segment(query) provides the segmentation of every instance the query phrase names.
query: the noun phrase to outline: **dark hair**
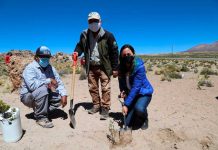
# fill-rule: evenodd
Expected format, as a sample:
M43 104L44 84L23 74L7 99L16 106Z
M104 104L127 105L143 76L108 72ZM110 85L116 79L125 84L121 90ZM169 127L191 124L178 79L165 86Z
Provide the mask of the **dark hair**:
M123 60L122 55L122 53L124 49L128 48L133 52L131 53L135 54L135 51L133 47L129 44L126 44L122 46L120 50L119 61L120 62L119 67L119 72L122 74L126 72L127 71L125 65L126 64L123 64L122 58Z
M119 59L121 63L122 57L123 56L121 56L123 51L125 48L129 48L132 52L134 55L135 53L135 51L133 47L129 44L126 44L122 46L120 50L120 52Z
M8 52L6 55L12 56L12 52Z

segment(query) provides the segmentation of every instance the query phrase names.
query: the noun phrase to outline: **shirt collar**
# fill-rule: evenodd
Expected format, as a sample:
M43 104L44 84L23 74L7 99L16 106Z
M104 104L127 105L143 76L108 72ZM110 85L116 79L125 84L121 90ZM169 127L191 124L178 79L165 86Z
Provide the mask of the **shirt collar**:
M103 30L102 26L98 34L99 37L103 37L103 36L105 33L104 28Z
M38 67L36 68L41 68L41 67L37 61L35 59L33 62L34 66Z

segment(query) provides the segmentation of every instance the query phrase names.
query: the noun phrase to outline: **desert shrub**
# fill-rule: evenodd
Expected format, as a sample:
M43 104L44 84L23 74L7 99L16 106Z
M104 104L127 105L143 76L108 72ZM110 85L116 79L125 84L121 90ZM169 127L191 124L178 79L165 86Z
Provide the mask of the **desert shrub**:
M200 74L203 75L218 75L217 71L212 70L214 69L204 67L201 71Z
M209 87L213 87L213 85L211 81L209 80L209 76L207 75L203 75L205 76L200 76L198 79L197 87L198 85L198 87L203 86ZM199 87L198 89L200 89Z
M159 69L155 71L155 75L162 75L161 77L161 81L166 81L164 80L171 81L171 79L181 79L182 77L180 73L180 68L176 65L173 63L169 64L167 64L162 67Z
M146 65L146 70L149 71L153 71L152 66L150 63Z
M182 77L182 75L180 73L176 72L169 72L168 75L170 78L175 79L181 79Z
M162 75L161 77L161 81L165 81L166 80L170 82L171 80L171 78L170 77L166 75Z
M161 68L163 66L161 64L157 64L157 68Z
M52 62L52 64L55 68L59 74L61 76L62 76L66 74L71 74L73 70L72 71L72 66L71 62L59 63L61 62Z
M11 93L13 90L13 86L11 82L9 81L8 80L5 84L4 82L3 91L1 92L6 93Z
M186 65L182 65L181 70L180 71L184 72L188 72L190 70Z
M81 69L78 65L76 68L76 72L74 73L79 74L80 74L81 70Z
M175 62L176 64L180 62L178 60L174 60L174 64Z
M168 64L164 66L163 71L166 72L179 72L180 71L179 67L174 64Z
M8 75L8 73L6 63L5 65L4 61L0 61L0 76L6 75L7 77Z
M160 69L156 70L155 71L155 75L159 75L163 74L163 71Z
M1 78L0 80L0 85L1 87L4 83L4 82Z
M196 68L194 68L194 72L195 74L198 73L198 69Z
M211 81L209 80L201 80L199 81L198 82L198 86L204 86L209 87L213 87L213 85Z

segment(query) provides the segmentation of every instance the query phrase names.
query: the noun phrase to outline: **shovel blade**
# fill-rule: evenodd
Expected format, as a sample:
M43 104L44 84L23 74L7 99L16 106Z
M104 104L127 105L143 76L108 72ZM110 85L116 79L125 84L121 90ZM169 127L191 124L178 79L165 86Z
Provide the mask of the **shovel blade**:
M73 106L73 98L70 102L70 107L69 112L70 122L73 128L77 127L76 126L76 123L74 111Z
M122 144L127 144L132 142L132 129L127 127L125 128L121 128L119 132L120 142Z

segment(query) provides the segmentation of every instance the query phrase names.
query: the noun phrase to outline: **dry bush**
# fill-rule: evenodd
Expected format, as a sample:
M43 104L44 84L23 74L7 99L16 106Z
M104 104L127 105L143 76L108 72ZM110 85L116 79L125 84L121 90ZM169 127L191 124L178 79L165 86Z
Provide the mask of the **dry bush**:
M0 86L4 86L5 84L9 82L9 80L10 80L8 76L4 75L0 76Z
M197 84L199 90L200 88L200 86L213 87L213 85L211 81L209 80L209 76L207 75L202 75L204 76L199 76L198 79L198 83Z
M181 70L179 71L186 72L190 71L190 70L186 65L182 65L181 68Z
M165 75L161 75L161 81L166 81L164 80L171 82L171 78L170 77Z
M160 68L162 67L162 64L156 64L158 65L155 67Z
M201 75L218 75L217 71L213 70L214 69L204 67L201 71L200 74Z
M81 67L79 66L76 67L76 72L74 73L79 74L81 73Z
M168 75L171 79L181 79L182 77L182 75L178 72L169 72Z
M7 77L8 74L7 67L5 63L4 62L4 57L2 56L0 56L0 76L6 75Z
M194 68L194 72L195 74L198 73L198 69L196 68Z
M155 70L155 75L159 75L163 74L163 70L159 69L157 70Z
M172 63L171 64L167 64L165 65L161 68L155 71L155 74L158 75L162 75L161 77L161 81L166 81L164 80L171 81L171 79L181 79L182 77L181 73L180 75L180 70L181 70L176 64Z
M57 71L58 72L60 76L62 76L66 74L71 74L72 72L72 63L70 62L66 62L62 63L53 61L52 63L52 67L53 65Z
M13 85L12 84L9 80L5 82L3 87L3 91L1 92L6 93L11 93L13 90Z
M153 71L152 66L152 64L148 63L146 66L146 70L149 71Z

